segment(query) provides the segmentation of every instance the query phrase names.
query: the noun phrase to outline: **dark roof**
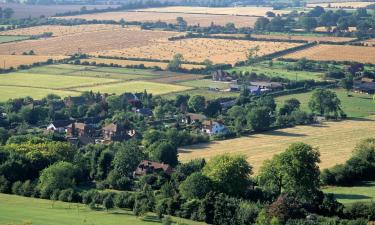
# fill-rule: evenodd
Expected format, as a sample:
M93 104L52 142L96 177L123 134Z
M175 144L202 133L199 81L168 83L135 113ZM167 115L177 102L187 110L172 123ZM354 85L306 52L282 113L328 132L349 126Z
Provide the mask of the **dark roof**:
M165 173L170 174L174 172L174 169L168 164L160 163L147 160L143 160L139 163L138 168L151 168L155 170L163 170Z
M57 128L58 127L66 127L74 121L70 120L55 120L57 121L53 121L51 124L55 125L53 126Z
M366 91L371 91L375 90L375 82L364 82L358 81L360 82L354 82L353 88L356 89L358 89Z
M207 119L207 117L205 115L201 114L191 113L187 113L187 116L190 117L191 120L197 120L201 121Z
M152 116L153 114L152 110L148 108L140 108L142 109L137 109L137 113L141 114L145 116Z

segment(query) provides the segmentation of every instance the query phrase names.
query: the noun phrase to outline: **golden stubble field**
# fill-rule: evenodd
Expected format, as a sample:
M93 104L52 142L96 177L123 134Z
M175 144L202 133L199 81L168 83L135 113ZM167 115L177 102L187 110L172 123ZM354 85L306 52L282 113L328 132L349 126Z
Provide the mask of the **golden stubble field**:
M258 171L264 160L271 159L273 155L284 151L291 143L298 142L303 142L318 148L321 154L321 158L320 169L328 168L340 163L344 162L351 156L354 146L361 140L365 138L375 137L375 116L359 120L349 120L338 122L326 122L321 125L305 126L300 126L262 133L239 138L221 141L217 141L207 144L202 144L179 149L179 160L185 162L197 158L203 158L208 159L216 155L225 153L240 154L246 155L249 162L254 168L255 173Z
M131 47L140 47L146 45L151 44L157 40L167 40L168 37L178 35L181 33L162 31L150 31L131 28L123 28L119 27L108 30L100 30L89 32L83 32L75 34L36 40L28 40L20 42L0 44L0 55L9 55L14 54L18 55L32 50L38 55L70 55L78 52L82 53L86 53L105 50L119 49Z
M0 55L0 68L5 69L7 69L11 67L16 68L21 65L30 65L37 62L45 62L49 59L58 60L66 58L66 56L55 56L35 55Z
M284 34L276 35L266 35L252 34L251 36L255 38L263 38L271 40L275 39L292 40L302 40L310 42L318 42L322 41L337 42L347 42L355 39L354 38L346 37L317 36L313 36L293 35L282 35Z
M283 58L299 59L304 58L311 60L328 61L332 60L337 61L354 61L364 63L375 63L375 48L373 47L354 46L346 45L317 45L317 46L285 55Z
M185 13L171 13L149 12L125 11L120 12L111 12L92 14L87 14L74 16L60 17L66 19L75 19L98 20L111 20L120 21L122 18L126 21L151 22L155 22L160 21L168 23L176 24L176 17L183 17L186 22L190 25L209 26L213 23L217 25L221 25L223 26L230 22L234 23L238 27L253 27L256 21L257 17L244 16L226 15L201 14Z
M264 41L231 40L200 38L193 39L186 39L175 41L160 41L151 45L148 45L140 47L128 48L117 50L102 51L95 53L95 55L114 56L119 56L133 58L144 58L153 59L170 60L174 55L178 53L182 54L185 60L193 62L203 62L206 58L216 63L228 63L233 64L239 61L246 60L246 55L249 49L259 46L258 56L264 55L283 50L300 45L295 43L268 42Z

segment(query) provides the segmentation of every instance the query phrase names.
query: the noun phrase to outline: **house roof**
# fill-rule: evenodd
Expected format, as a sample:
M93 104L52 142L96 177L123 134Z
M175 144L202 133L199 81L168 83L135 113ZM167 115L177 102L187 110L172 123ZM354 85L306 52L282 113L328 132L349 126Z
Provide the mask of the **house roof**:
M124 130L125 126L124 125L114 124L116 123L111 123L107 125L102 128L102 130L116 132L119 130Z
M364 82L358 81L360 82L354 82L353 88L356 89L367 90L365 91L375 90L375 82Z
M77 129L79 129L84 130L86 127L91 126L91 125L83 123L78 122L72 123L67 127L72 128L74 123L74 127Z
M57 121L53 121L51 124L55 127L57 128L60 127L66 127L73 122L71 121L73 120L55 120Z
M265 82L259 81L257 82L251 82L249 83L253 86L258 86L270 88L278 88L283 87L283 84L279 82Z
M160 163L147 160L143 160L139 163L138 167L152 167L153 169L158 170L160 169L164 171L165 173L170 174L173 172L173 168L168 164Z
M202 114L190 113L185 114L189 117L190 117L191 120L199 120L199 121L207 119L208 118L204 115Z
M147 116L152 116L153 114L152 110L148 108L140 108L142 109L137 109L137 113Z

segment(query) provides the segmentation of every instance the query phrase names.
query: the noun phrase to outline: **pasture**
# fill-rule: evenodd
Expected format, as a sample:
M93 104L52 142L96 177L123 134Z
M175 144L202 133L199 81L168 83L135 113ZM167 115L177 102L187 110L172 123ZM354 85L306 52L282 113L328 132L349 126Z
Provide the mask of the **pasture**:
M375 199L375 182L362 182L354 186L346 187L332 186L334 187L327 187L323 189L323 192L327 193L331 193L335 195L336 199L340 202L344 204L349 204L357 202L373 202Z
M18 36L6 35L2 35L0 32L0 43L14 42L17 41L26 40L30 38L29 36Z
M186 39L175 41L161 41L151 45L121 49L120 50L102 51L98 52L97 55L126 57L131 58L143 58L152 59L171 60L175 54L179 53L183 55L185 61L198 62L200 63L207 59L208 59L215 63L224 63L233 64L239 61L243 61L247 59L247 55L249 48L259 47L259 51L255 53L259 56L261 56L298 46L301 44L293 43L270 42L264 41L232 40L215 39L205 38L196 38L192 39Z
M84 59L80 61L85 62L86 62L98 64L102 63L107 65L114 64L122 66L131 66L143 64L146 67L159 67L162 69L166 69L168 65L168 63L163 62L159 62L131 60L110 59L104 58L90 58L88 59ZM195 68L197 69L204 68L204 66L202 65L188 64L182 64L181 67L185 69L191 69Z
M246 156L248 161L254 168L256 174L265 159L271 159L273 155L283 152L291 143L298 142L303 142L318 148L321 154L321 158L320 169L328 168L340 163L344 163L349 158L356 143L365 138L373 137L375 130L375 116L365 118L354 120L346 120L338 122L325 122L319 125L297 126L292 128L288 128L256 134L238 138L221 141L215 141L210 143L202 144L181 148L179 152L179 160L185 162L197 158L203 158L208 159L216 155L225 153L238 154L242 154Z
M21 65L30 65L34 63L41 62L45 62L49 59L58 60L66 58L66 56L58 56L38 55L0 55L0 68L7 69L11 67L16 68Z
M183 13L171 13L149 12L123 11L121 12L118 11L116 12L111 12L92 14L88 14L73 16L59 17L65 19L75 19L98 20L98 19L105 20L112 20L119 21L123 19L127 21L148 22L155 22L160 21L173 24L176 24L176 17L183 17L188 25L199 25L203 27L211 26L211 23L224 26L230 22L234 23L236 27L253 27L256 21L257 17L242 16L228 15L223 15Z
M30 198L12 195L0 194L0 201L7 204L0 204L0 224L18 224L53 225L91 224L94 225L146 225L161 224L160 220L153 214L149 214L143 217L135 217L131 211L119 209L114 209L109 211L101 210L92 210L88 207L82 204L58 202L60 201L53 202L49 200ZM179 218L172 218L173 222L178 222L190 225L194 225L205 224Z
M349 118L350 117L357 118L366 117L370 115L375 115L375 103L371 95L355 93L351 92L352 97L348 97L346 91L342 89L336 89L335 91L339 99L341 100L342 108ZM278 106L281 106L285 100L292 98L298 99L301 103L301 109L305 111L309 111L308 105L312 92L307 92L305 93L295 94L277 97L276 100Z
M364 63L375 63L375 48L371 47L358 46L342 45L318 45L313 47L292 53L283 56L283 58L290 59L298 59L305 58L310 60L327 61L352 61Z

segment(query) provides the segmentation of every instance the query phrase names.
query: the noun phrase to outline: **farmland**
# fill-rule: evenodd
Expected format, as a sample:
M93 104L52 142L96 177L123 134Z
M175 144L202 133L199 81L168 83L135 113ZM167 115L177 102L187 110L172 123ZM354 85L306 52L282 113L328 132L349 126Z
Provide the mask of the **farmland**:
M321 155L320 169L328 168L336 164L345 162L349 158L356 143L362 139L372 137L375 130L374 121L375 123L375 117L371 116L360 120L349 120L338 122L325 122L320 125L300 126L261 133L239 138L221 141L217 141L207 144L200 144L180 149L179 155L179 159L185 162L197 158L204 158L208 159L216 155L225 153L242 154L246 155L249 162L254 168L255 172L259 169L265 159L270 159L273 155L284 151L291 143L298 142L303 142L319 148Z
M317 6L320 6L326 8L364 8L368 6L369 5L373 4L373 2L363 2L359 1L351 2L347 1L349 2L341 2L315 3L307 4L307 7L313 8Z
M354 93L349 93L353 96L348 98L346 91L341 89L335 90L335 91L339 99L341 100L342 108L348 117L352 117L356 118L369 116L375 114L375 104L371 95L362 94ZM301 103L301 109L304 110L309 111L308 102L313 92L308 92L306 93L296 94L284 96L277 97L276 100L277 103L282 104L286 100L292 98L298 99Z
M264 41L230 40L201 38L195 39L185 39L177 41L161 41L155 44L146 46L129 48L117 50L101 51L96 53L97 55L126 57L135 58L146 58L153 59L170 60L174 55L178 53L182 54L185 60L193 62L202 62L207 59L208 59L215 63L228 63L233 64L239 61L246 60L246 56L249 48L259 47L258 56L265 55L300 45L295 43L268 42Z
M91 63L95 62L97 64L103 63L108 65L112 64L116 64L121 66L125 66L138 65L142 64L146 67L159 67L162 69L167 69L168 63L162 62L141 61L127 60L111 59L101 58L92 58L88 59L80 60L83 62L87 62ZM202 65L186 64L182 64L181 67L185 69L191 69L195 68L197 69L205 67Z
M3 68L9 68L11 67L16 68L21 65L30 65L34 63L41 62L45 62L49 59L58 60L66 58L65 56L54 56L36 55L0 55L0 67Z
M38 55L67 55L77 53L77 52L86 53L98 51L109 50L120 48L124 48L129 46L138 47L153 43L155 40L166 39L177 34L176 32L156 31L137 30L130 28L122 28L119 26L110 31L106 30L100 30L89 32L85 32L69 35L45 39L35 40L30 40L14 43L6 43L0 45L0 54L6 55L11 54L17 54L17 55L33 50Z
M17 36L5 35L1 35L1 32L0 35L0 43L4 43L18 41L29 39L29 37L27 36Z
M283 58L287 58L296 59L306 58L310 60L327 61L354 61L364 63L375 63L375 49L372 47L355 46L345 45L317 45L317 46L296 52L283 56Z
M18 224L55 225L89 224L112 225L125 225L129 224L136 225L144 225L161 224L154 214L150 214L142 218L135 217L132 212L127 210L115 209L108 212L104 210L92 210L82 204L73 204L61 202L54 202L52 208L52 201L32 198L28 198L12 195L0 194L0 201L7 204L0 204L0 224ZM195 222L184 219L174 218L174 221L182 222L185 224L193 225L204 224L204 223Z
M328 187L322 190L326 193L331 193L335 195L336 199L340 202L344 204L350 204L356 202L373 202L375 198L375 182L366 182L366 181L358 184L354 186L346 187Z
M228 15L218 15L200 14L178 13L169 13L147 12L123 11L125 12L110 12L94 14L89 14L74 16L64 17L60 17L66 19L80 19L93 20L97 19L121 21L119 20L123 19L127 21L150 22L155 22L160 21L168 23L176 24L176 17L183 17L188 25L192 25L209 26L213 23L217 25L221 25L223 26L229 22L233 23L238 27L253 27L256 21L257 17L242 16Z
M354 38L344 37L323 36L319 36L317 35L313 36L301 35L296 35L276 34L269 34L271 35L263 34L252 34L251 36L255 38L262 38L272 40L276 39L289 40L301 40L311 42L318 42L322 41L327 42L347 42L353 40L354 40Z

